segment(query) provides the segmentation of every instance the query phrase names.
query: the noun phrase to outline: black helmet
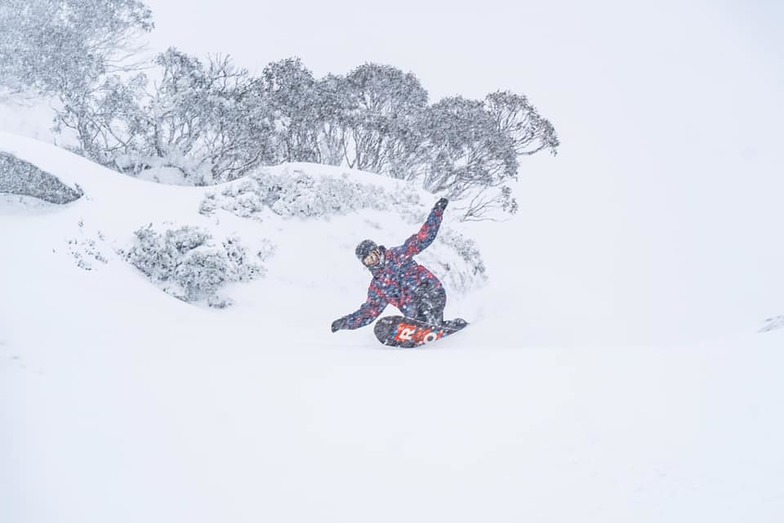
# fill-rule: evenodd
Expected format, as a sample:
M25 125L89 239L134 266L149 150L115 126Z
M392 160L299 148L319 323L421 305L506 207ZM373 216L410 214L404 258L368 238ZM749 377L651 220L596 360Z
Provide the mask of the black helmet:
M372 251L378 248L377 244L371 240L364 240L358 244L355 250L355 254L360 261L364 260Z

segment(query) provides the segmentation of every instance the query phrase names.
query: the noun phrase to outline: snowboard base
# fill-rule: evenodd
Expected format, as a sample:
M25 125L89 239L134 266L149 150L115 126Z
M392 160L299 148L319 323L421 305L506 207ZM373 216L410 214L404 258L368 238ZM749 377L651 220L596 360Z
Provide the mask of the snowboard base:
M378 320L374 327L374 332L379 341L384 345L402 348L412 348L424 345L448 336L464 328L467 324L464 320L460 319L448 321L441 325L434 325L401 316L388 316Z

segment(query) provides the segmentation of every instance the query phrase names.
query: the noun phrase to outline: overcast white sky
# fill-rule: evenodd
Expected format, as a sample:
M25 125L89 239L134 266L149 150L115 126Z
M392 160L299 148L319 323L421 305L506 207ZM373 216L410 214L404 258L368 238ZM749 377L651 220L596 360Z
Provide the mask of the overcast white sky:
M435 98L456 93L476 97L498 88L546 90L559 89L553 79L570 78L585 72L616 75L619 65L628 66L647 58L660 57L682 45L682 38L698 46L717 37L727 40L744 39L754 52L781 56L779 30L784 19L784 7L774 1L691 0L687 2L664 0L529 1L487 0L480 2L402 0L385 3L370 3L357 0L339 0L328 2L247 2L243 0L151 0L146 2L153 10L158 29L152 37L155 47L174 45L194 54L228 53L244 66L259 70L269 62L297 55L317 74L344 73L366 61L386 63L415 72Z
M321 2L248 2L244 0L148 0L158 26L150 42L155 49L173 45L196 56L230 54L238 64L257 72L272 61L298 55L316 76L345 73L365 62L385 63L415 73L434 100L457 94L476 99L501 88L525 94L557 128L562 142L559 157L534 157L521 164L523 216L533 228L522 249L545 249L558 269L610 293L608 299L627 309L635 296L638 317L651 317L647 330L660 329L662 315L689 318L706 298L722 304L728 317L743 309L755 314L784 312L784 283L778 275L784 258L777 238L784 215L781 204L784 185L779 149L784 139L780 122L784 121L784 36L784 8L780 1L620 0L437 2L402 0L380 4L356 0Z

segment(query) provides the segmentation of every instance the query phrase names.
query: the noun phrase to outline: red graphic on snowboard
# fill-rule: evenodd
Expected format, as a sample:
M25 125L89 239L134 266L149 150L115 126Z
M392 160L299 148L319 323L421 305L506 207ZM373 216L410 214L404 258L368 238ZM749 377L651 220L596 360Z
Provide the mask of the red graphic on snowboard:
M462 320L456 320L440 325L433 325L413 319L400 316L392 316L379 319L374 326L374 332L379 341L385 345L403 348L414 348L435 341L461 330L467 324Z

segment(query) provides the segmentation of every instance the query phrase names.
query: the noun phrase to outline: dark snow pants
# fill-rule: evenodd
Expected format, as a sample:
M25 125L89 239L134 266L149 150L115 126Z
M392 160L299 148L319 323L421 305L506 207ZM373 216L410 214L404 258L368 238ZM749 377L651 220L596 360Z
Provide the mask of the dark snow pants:
M442 324L444 320L443 316L446 303L446 293L443 287L428 283L426 283L419 286L416 290L413 303L415 310L414 320L415 319L436 325Z

